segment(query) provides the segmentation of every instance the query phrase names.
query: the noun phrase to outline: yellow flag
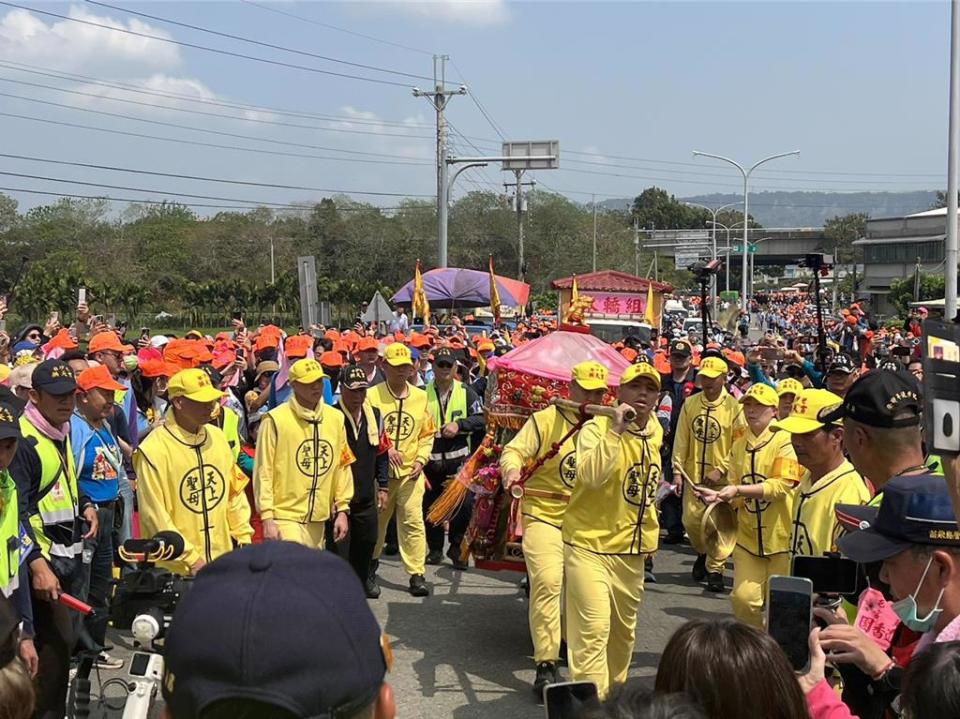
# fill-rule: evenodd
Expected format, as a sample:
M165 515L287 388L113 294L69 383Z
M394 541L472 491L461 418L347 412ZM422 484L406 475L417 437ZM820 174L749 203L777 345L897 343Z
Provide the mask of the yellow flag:
M499 323L501 311L501 302L497 285L492 256L490 254L489 259L490 306L496 323Z
M654 294L652 284L648 282L648 288L645 311L644 314L644 322L655 327L658 325L654 306Z
M413 297L412 300L412 310L414 317L419 316L423 318L424 326L429 326L430 320L430 307L424 289L420 261L417 260L415 272Z
M573 279L571 297L571 306L578 301L579 295L576 275L574 275Z

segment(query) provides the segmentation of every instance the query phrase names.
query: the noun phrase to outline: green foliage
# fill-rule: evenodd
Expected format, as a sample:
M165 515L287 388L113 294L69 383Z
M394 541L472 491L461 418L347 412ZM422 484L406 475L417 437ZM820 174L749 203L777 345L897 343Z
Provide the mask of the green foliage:
M852 213L844 216L836 216L827 220L824 226L824 235L829 241L833 251L835 264L846 264L856 261L863 253L853 246L853 242L863 237L865 233L865 224L869 216L864 213Z
M905 317L909 314L909 302L938 299L942 299L945 294L945 281L943 276L931 275L919 273L919 287L916 274L912 274L891 284L891 289L888 296L891 303L898 308L901 315Z

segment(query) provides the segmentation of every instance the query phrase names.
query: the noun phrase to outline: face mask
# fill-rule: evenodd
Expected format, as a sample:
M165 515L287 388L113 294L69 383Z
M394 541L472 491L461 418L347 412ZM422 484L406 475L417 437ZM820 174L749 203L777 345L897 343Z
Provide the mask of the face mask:
M915 592L909 596L892 604L892 609L906 626L911 630L920 633L926 633L934 627L943 610L939 605L946 590L942 589L933 608L924 618L917 617L918 607L915 596L921 589L933 560L931 555Z

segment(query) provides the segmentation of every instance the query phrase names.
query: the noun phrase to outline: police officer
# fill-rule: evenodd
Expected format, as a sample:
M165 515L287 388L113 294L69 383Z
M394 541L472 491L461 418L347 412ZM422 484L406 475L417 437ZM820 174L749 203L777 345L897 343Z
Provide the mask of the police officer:
M430 505L443 494L445 483L455 476L470 454L470 436L484 427L482 404L473 388L455 378L456 357L450 348L440 347L433 354L434 379L426 385L428 406L436 431L432 449L424 473L429 486L424 493L423 506L425 516ZM450 546L447 554L456 569L467 569L467 564L461 558L461 544L469 522L472 505L471 492L449 523ZM433 565L441 564L444 541L444 526L426 525L428 551L426 562Z
M723 358L709 357L701 362L698 378L702 391L688 398L684 404L679 418L673 451L673 466L681 468L695 485L705 485L709 488L718 488L724 484L733 441L742 433L744 425L741 408L736 399L727 392L725 385L728 367ZM693 491L683 491L683 523L692 545L698 554L692 570L693 581L708 580L707 590L722 593L724 562L713 557L707 560L707 548L701 532L701 521L706 507ZM683 479L674 471L674 483L679 491Z
M546 460L526 481L521 502L524 558L530 585L529 626L534 648L534 660L537 666L533 690L541 698L545 685L559 681L557 670L561 641L561 602L563 586L563 539L561 530L571 491L576 479L576 432L569 434L578 422L577 413L551 406L533 414L516 435L502 450L500 465L504 485L508 488L519 480L524 467L547 455L554 445L564 440L552 458ZM589 361L573 366L569 394L573 402L601 404L607 388L608 369L597 362Z
M348 444L344 414L323 401L325 372L315 359L300 359L291 366L288 379L293 391L290 398L265 416L260 424L254 470L254 486L257 505L263 524L264 538L268 540L284 539L322 550L325 545L325 522L332 518L334 542L342 541L348 534L350 502L354 493L352 474L349 468L355 458Z
M597 417L585 424L577 440L577 477L563 521L564 561L569 668L572 681L590 680L596 683L600 697L605 697L611 687L626 680L634 646L637 614L644 588L644 558L658 548L659 523L655 501L661 475L662 428L655 414L660 386L660 375L646 359L627 368L621 376L616 417ZM637 413L634 421L626 421L627 409Z
M250 507L244 493L246 479L235 463L234 453L222 431L209 423L222 395L202 369L184 369L170 379L167 392L170 405L162 425L148 435L134 455L134 465L138 481L141 533L148 537L164 530L174 530L183 536L185 549L179 559L159 564L178 574L195 574L207 564L239 545L250 544L253 533L250 523Z

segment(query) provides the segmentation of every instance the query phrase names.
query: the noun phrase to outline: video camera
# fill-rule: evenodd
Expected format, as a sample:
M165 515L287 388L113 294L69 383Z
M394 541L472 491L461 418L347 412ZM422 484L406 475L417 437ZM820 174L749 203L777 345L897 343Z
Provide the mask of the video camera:
M719 273L722 268L722 263L719 259L715 259L708 262L702 261L696 263L690 267L690 271L696 276L698 280L702 282L708 280L708 278Z

